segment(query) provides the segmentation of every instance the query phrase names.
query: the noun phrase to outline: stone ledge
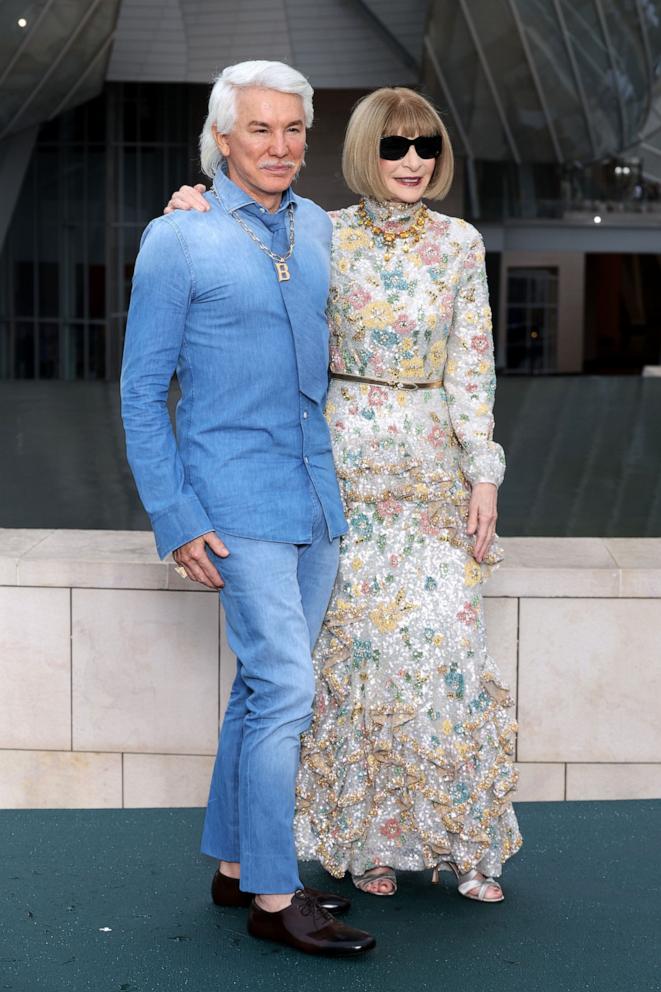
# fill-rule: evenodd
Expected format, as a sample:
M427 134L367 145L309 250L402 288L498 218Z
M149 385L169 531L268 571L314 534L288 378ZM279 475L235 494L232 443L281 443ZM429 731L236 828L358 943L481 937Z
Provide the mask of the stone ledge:
M577 597L618 598L661 597L661 538L525 538L502 538L506 558L485 587L485 595L491 597ZM94 588L181 590L209 593L204 587L179 578L172 563L158 561L151 532L124 531L0 529L0 585Z

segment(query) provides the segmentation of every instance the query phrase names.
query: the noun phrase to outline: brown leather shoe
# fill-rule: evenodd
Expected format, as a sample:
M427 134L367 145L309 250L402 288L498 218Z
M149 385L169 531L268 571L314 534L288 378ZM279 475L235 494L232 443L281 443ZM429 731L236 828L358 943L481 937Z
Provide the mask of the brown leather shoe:
M320 906L314 897L304 890L299 890L294 894L291 904L280 912L268 912L261 909L253 899L248 917L248 932L254 937L275 941L298 949L308 954L340 956L356 955L374 948L376 944L375 938L366 932L349 927L339 922L326 910Z
M225 875L217 870L212 880L211 891L213 901L217 906L238 907L249 907L252 901L254 894L241 891L238 880ZM321 907L335 914L340 915L348 911L351 906L351 900L336 894L324 892L306 887L304 891L313 896Z
M253 894L241 891L239 880L230 877L223 874L218 869L212 879L211 889L211 893L213 901L217 906L236 907L248 907L251 903L253 898Z

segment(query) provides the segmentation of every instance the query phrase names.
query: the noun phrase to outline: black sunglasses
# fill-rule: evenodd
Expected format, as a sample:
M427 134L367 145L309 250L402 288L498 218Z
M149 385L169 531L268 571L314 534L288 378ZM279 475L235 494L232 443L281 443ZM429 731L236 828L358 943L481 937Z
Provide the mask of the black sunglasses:
M396 161L405 157L411 145L415 148L416 154L422 159L429 159L436 158L440 155L442 148L442 140L441 135L421 136L411 139L398 135L384 137L380 139L380 158L389 161Z

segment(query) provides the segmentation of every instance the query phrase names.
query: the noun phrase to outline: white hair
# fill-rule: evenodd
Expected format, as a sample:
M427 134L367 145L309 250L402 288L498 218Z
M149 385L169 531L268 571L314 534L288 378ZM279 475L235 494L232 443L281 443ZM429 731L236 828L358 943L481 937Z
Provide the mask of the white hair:
M309 129L313 120L313 89L302 74L284 63L258 60L244 62L225 68L215 81L209 98L208 113L200 138L200 156L203 173L212 178L223 161L223 157L216 143L212 129L213 124L221 135L231 133L236 121L236 92L238 88L260 87L300 96L303 103L305 126Z

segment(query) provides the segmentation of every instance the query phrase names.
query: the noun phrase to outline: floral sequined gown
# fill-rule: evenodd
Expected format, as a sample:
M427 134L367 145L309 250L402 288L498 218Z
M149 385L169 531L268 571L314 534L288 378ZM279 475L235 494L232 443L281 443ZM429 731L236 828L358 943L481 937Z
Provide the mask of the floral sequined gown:
M483 245L477 230L462 221L431 212L418 245L398 240L387 261L380 239L361 224L356 206L335 213L329 311L332 371L371 378L443 382L442 387L416 390L331 379L327 413L350 532L342 539L339 574L314 656L317 690L312 728L303 736L295 826L299 858L319 860L332 875L360 874L377 864L418 871L448 856L464 871L476 866L493 876L522 843L509 795L517 782L513 761L515 724L507 709L512 702L486 646L480 585L503 555L495 542L480 566L472 555L474 540L466 535L470 482L500 483L505 469L502 449L492 439L495 376ZM393 231L409 228L420 208L367 201L368 214L377 225Z

